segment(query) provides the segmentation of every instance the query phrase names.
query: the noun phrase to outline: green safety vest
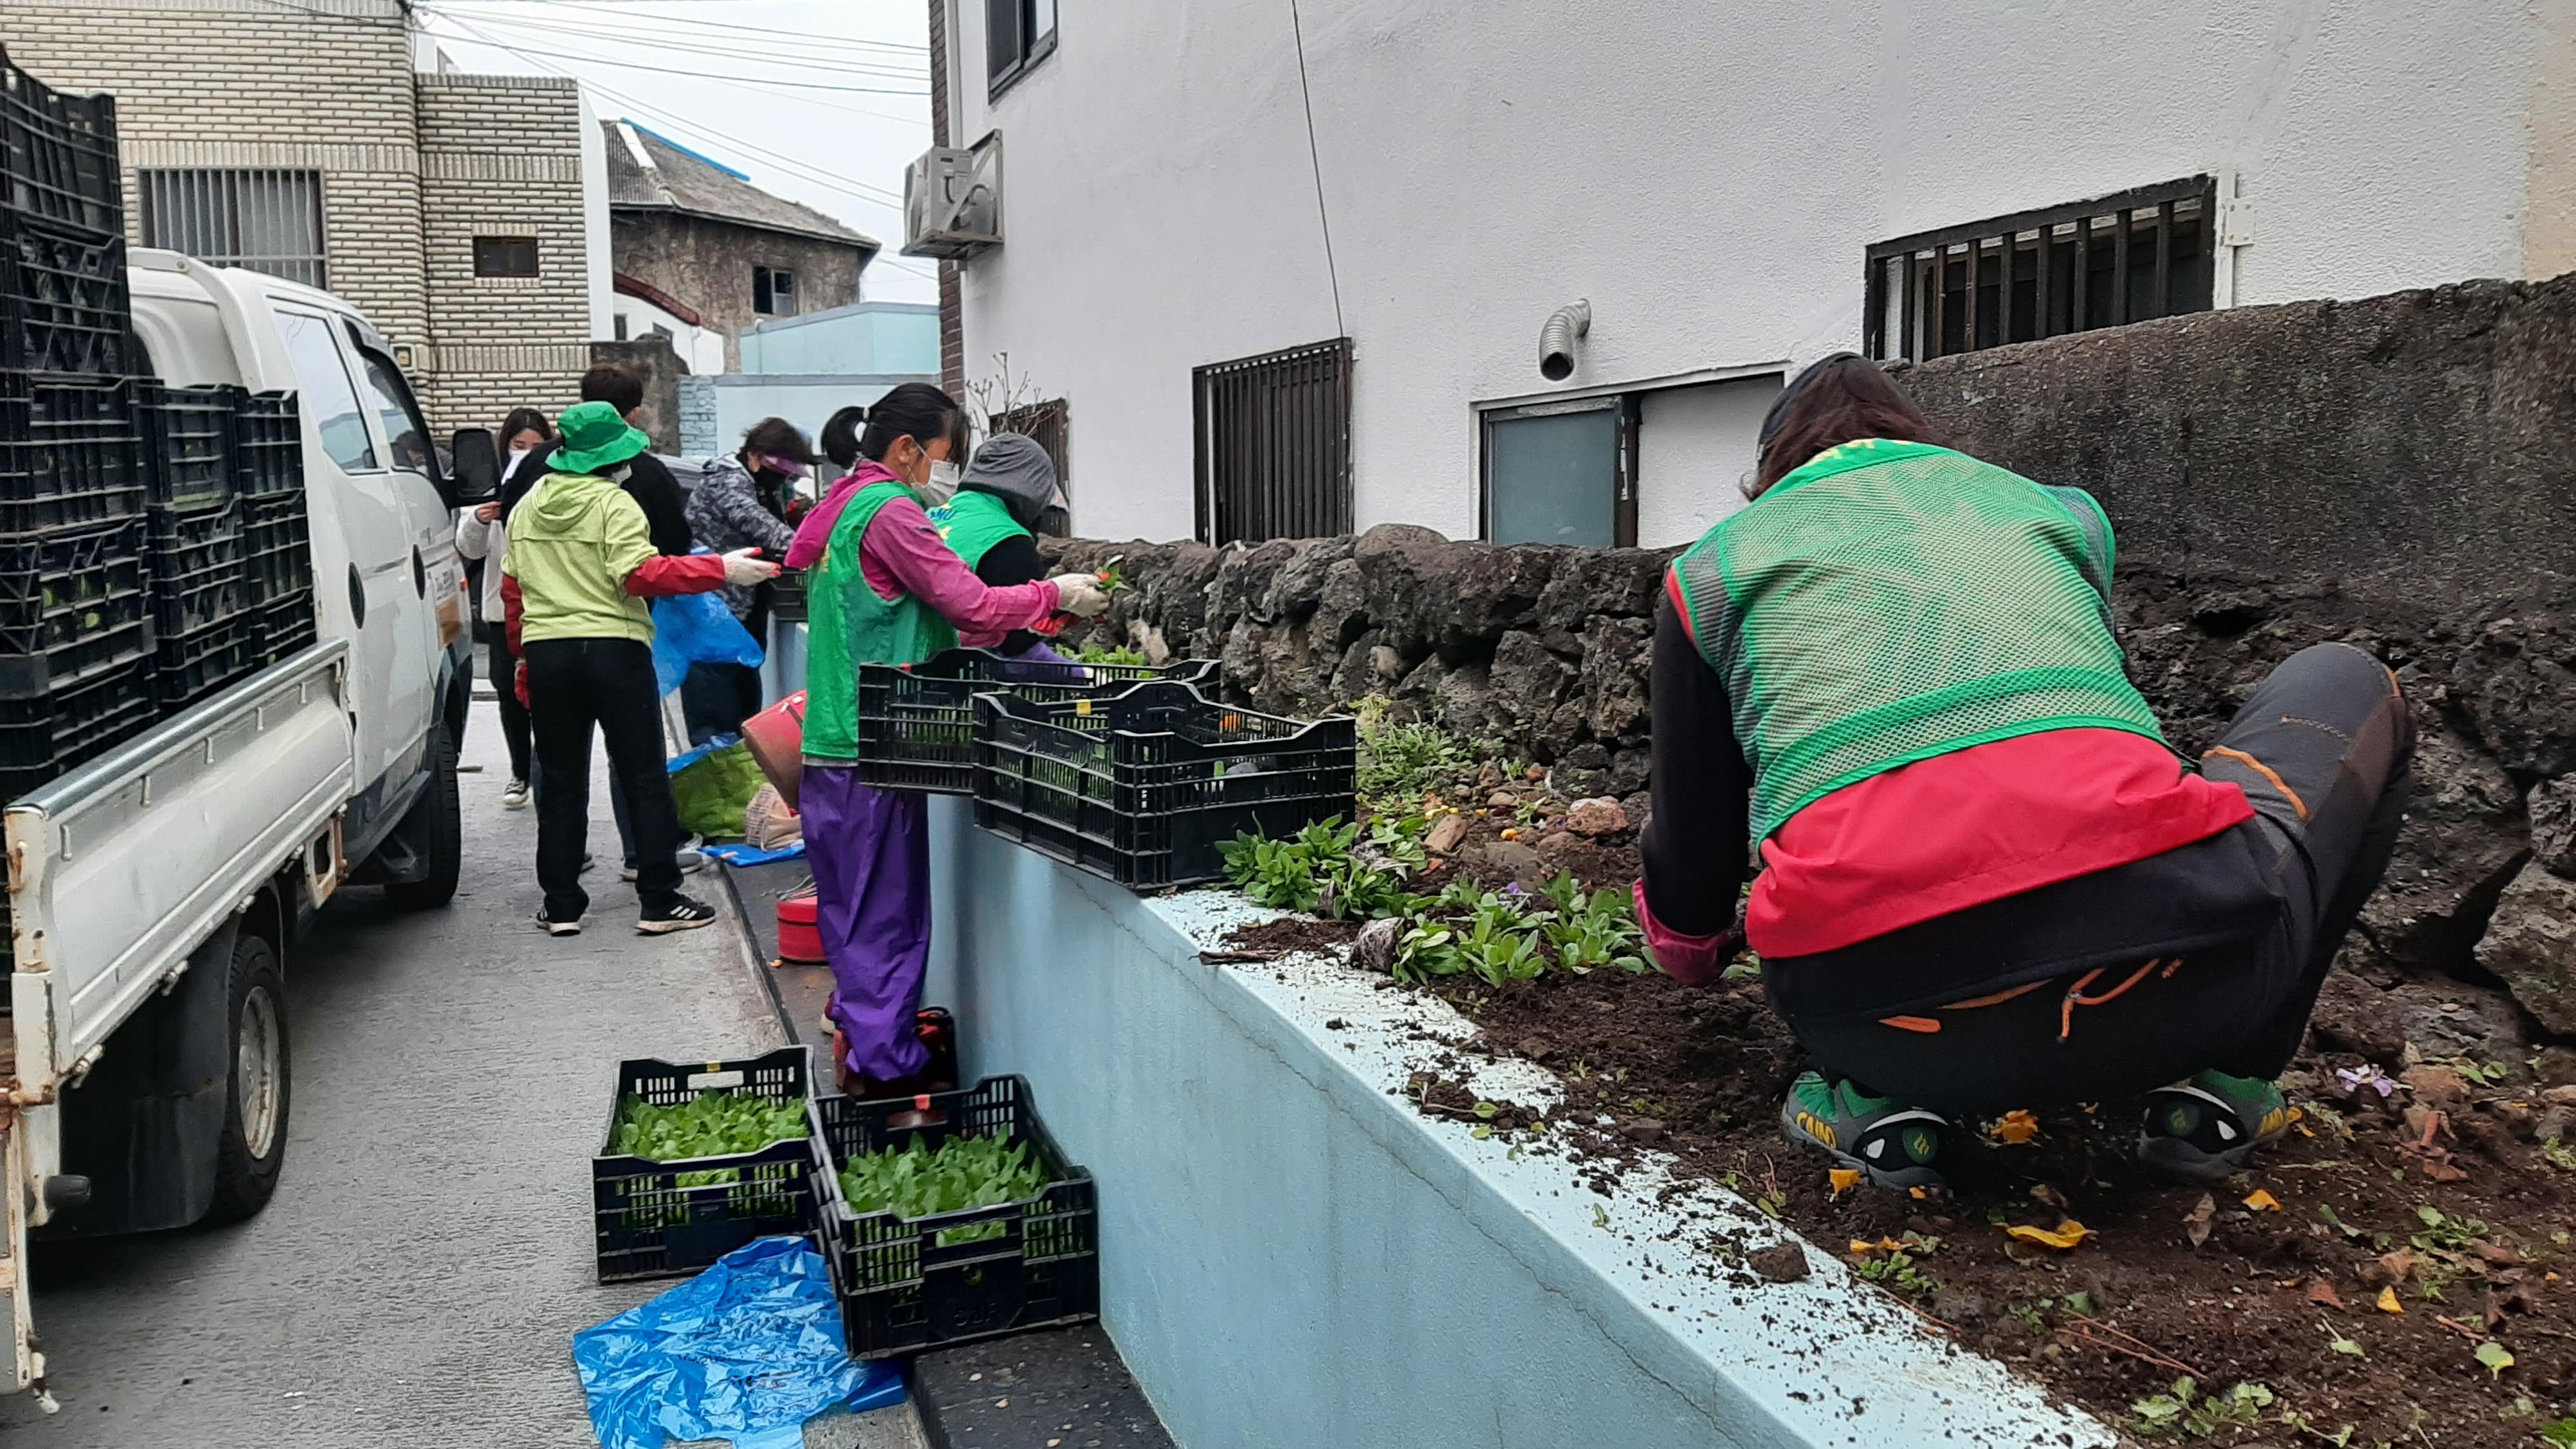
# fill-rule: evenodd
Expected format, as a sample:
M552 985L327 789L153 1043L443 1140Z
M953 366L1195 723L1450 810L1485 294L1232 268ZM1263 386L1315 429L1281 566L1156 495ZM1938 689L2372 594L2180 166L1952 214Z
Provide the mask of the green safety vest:
M1752 837L1757 843L1818 797L1906 764L1996 740L2066 728L2111 728L2162 740L2154 714L2126 676L2108 605L2115 547L2107 515L2083 490L2044 486L1947 448L1866 439L1823 453L1714 528L1673 563L1672 584L1700 653L1726 685L1740 744L1754 775Z
M980 567L981 559L994 547L1015 537L1034 537L1032 533L1013 519L1002 499L981 491L960 491L948 503L929 511L929 517L951 549L972 569Z
M911 664L957 644L956 630L924 602L909 593L889 602L867 583L861 563L861 541L874 515L897 497L918 497L901 482L885 481L866 486L849 499L830 534L822 556L808 574L807 700L802 751L806 757L834 762L854 761L857 757L856 676L860 664Z

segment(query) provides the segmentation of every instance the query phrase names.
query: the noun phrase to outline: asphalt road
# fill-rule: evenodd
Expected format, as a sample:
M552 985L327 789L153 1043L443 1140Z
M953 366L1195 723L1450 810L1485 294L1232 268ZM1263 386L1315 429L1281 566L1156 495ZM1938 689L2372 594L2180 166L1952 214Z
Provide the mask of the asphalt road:
M640 1055L686 1060L753 1053L782 1039L734 923L662 939L632 933L633 889L618 882L604 787L594 787L591 930L559 941L534 930L533 813L500 810L507 769L490 704L478 703L467 744L464 885L448 910L408 916L353 888L288 955L294 1085L288 1159L278 1196L260 1217L237 1227L65 1246L33 1258L35 1312L62 1412L43 1417L24 1395L0 1400L0 1440L13 1448L331 1449L402 1444L592 1446L568 1347L571 1334L668 1286L595 1284L587 1164L605 1130L617 1061ZM729 911L722 885L708 880L694 892Z

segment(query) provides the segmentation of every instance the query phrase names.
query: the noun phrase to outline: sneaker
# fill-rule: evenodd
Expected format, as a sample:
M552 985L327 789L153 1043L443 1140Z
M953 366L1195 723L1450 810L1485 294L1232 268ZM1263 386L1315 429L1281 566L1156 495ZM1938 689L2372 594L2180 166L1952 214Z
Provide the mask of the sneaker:
M1823 1150L1844 1167L1858 1170L1874 1185L1895 1189L1930 1188L1947 1185L1935 1162L1947 1120L1927 1110L1904 1107L1890 1098L1869 1096L1847 1081L1830 1083L1817 1072L1804 1072L1796 1079L1782 1106L1782 1129L1792 1142Z
M2148 1095L2136 1154L2143 1167L2196 1184L2216 1182L2243 1168L2253 1151L2282 1137L2292 1120L2285 1097L2273 1082L2204 1070L2181 1082Z
M667 906L644 911L637 924L638 933L661 935L701 928L711 924L717 919L717 913L710 907L692 898L677 895Z
M582 918L578 917L559 921L548 918L541 909L535 919L540 928L550 936L563 937L579 935L582 929Z
M514 778L506 786L502 796L502 803L505 810L516 811L528 808L531 798L531 786L525 778Z

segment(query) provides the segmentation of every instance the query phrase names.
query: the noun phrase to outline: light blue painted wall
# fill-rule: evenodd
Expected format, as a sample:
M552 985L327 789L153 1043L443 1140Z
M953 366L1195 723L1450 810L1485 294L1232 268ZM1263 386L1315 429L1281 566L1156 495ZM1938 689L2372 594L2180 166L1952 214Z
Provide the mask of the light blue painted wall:
M824 312L758 324L740 337L741 369L745 374L907 374L935 380L940 372L939 320L936 305L915 303L863 302Z
M1714 1225L1758 1245L1779 1235L1735 1198L1698 1186L1662 1204L1650 1181L1609 1200L1586 1191L1567 1162L1538 1150L1521 1157L1401 1106L1389 1090L1426 1050L1401 1016L1426 1008L1338 964L1208 967L1181 927L1226 899L1205 893L1149 902L974 829L967 800L931 797L936 926L929 999L958 1009L968 1076L1022 1073L1055 1137L1099 1182L1104 1321L1180 1446L1707 1449L1707 1445L2104 1445L2109 1435L1988 1363L1941 1343L1819 1251L1809 1281L1781 1286L1709 1271L1704 1246ZM1511 1086L1515 1101L1547 1099L1536 1077ZM1200 921L1199 939L1220 941L1225 926ZM1484 1069L1536 1074L1525 1062Z
M712 444L703 451L727 454L738 448L746 430L764 417L785 417L819 446L820 428L835 410L850 404L870 405L893 387L905 381L937 381L935 374L926 377L880 374L828 375L770 375L728 374L707 379L713 397Z

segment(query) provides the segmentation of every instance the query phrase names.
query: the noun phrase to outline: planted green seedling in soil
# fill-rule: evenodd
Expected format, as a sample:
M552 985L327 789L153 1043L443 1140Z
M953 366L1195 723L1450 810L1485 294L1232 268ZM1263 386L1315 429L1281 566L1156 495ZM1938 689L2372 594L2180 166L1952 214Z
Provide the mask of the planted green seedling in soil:
M933 1152L917 1133L901 1148L889 1148L854 1159L840 1171L839 1182L848 1207L858 1215L890 1211L900 1219L913 1220L972 1208L996 1206L1035 1197L1047 1187L1047 1174L1029 1145L999 1137L952 1137ZM1006 1236L1007 1224L997 1221L941 1231L936 1238L939 1247Z

